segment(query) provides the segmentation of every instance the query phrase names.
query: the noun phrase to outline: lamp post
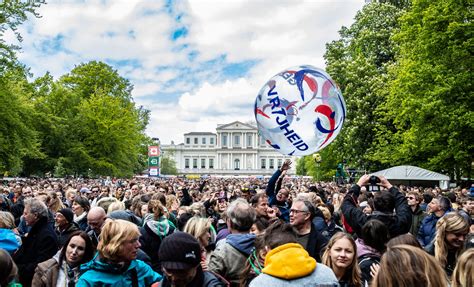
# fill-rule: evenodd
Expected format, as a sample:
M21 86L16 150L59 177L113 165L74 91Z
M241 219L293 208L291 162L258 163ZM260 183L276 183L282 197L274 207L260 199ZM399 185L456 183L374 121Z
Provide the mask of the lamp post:
M322 160L321 155L319 153L315 153L314 155L313 153L313 159L315 162L317 167L316 176L316 181L319 182L320 164Z

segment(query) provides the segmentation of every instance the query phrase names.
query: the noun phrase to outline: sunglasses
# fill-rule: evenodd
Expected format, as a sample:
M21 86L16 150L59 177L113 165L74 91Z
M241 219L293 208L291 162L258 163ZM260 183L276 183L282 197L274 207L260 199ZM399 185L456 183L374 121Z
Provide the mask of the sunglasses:
M412 200L416 199L416 198L411 196L407 196L406 198Z

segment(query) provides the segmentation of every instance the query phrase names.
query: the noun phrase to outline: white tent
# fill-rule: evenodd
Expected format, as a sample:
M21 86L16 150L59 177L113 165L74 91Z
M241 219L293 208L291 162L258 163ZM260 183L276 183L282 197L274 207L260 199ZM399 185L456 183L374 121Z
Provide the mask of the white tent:
M389 180L394 183L402 183L407 182L414 185L426 182L439 182L438 186L443 189L447 189L448 187L450 178L448 176L431 171L419 167L404 165L390 168L373 173L375 175L381 175Z

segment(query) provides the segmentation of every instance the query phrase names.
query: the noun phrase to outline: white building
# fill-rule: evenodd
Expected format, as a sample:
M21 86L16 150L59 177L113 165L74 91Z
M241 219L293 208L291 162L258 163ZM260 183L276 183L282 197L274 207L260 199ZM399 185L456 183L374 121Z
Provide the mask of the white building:
M220 175L269 175L273 174L275 170L281 166L285 159L292 158L293 163L288 173L291 175L295 174L296 164L296 159L291 157L280 154L266 144L264 139L258 136L258 130L255 126L237 121L231 123L217 126L216 133L204 132L192 132L184 134L184 143L176 145L173 142L169 145L161 145L163 156L171 156L175 160L177 169L179 174Z

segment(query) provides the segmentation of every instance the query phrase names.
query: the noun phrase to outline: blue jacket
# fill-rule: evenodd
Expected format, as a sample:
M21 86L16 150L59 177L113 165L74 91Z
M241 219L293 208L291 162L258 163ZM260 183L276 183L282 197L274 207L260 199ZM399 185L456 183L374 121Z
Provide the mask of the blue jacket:
M269 205L272 206L276 205L279 209L280 213L281 213L280 218L286 222L289 222L289 211L290 207L288 203L289 202L279 202L276 198L276 194L280 188L281 186L281 181L278 185L277 182L281 174L282 173L280 169L277 169L270 179L267 186L266 191L266 195L268 196L269 200Z
M118 266L108 263L102 262L97 255L94 259L87 263L81 265L81 273L83 273L76 284L77 287L87 286L118 287L125 287L132 286L132 278L133 270L136 269L137 281L138 286L143 287L150 286L154 283L161 280L162 276L152 270L152 268L141 260L133 260L128 267L124 270Z
M430 214L432 215L427 216L422 220L417 236L417 238L420 244L424 247L431 243L431 242L434 238L436 233L436 224L440 217L438 217L434 214Z
M0 228L0 248L5 250L11 254L12 254L17 250L20 248L21 242L21 238L18 237L13 231L13 230L2 228Z

